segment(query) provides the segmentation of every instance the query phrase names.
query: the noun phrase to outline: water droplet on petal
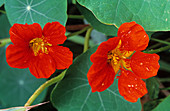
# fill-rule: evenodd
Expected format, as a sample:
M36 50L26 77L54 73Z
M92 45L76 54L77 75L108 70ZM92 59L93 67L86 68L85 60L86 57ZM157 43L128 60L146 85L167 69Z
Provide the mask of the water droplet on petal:
M148 67L145 68L147 69L145 70L150 71Z
M140 63L140 65L143 65L143 63Z
M104 86L104 83L102 83L102 86Z
M132 32L130 31L127 33L130 34Z

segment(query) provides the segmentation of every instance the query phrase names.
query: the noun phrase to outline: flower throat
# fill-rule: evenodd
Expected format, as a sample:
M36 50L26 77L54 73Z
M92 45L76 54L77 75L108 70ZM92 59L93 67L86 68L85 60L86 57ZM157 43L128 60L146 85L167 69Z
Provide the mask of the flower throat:
M38 54L43 53L48 54L47 46L51 46L53 45L46 42L41 38L35 38L33 39L29 42L29 45L30 47L33 51L35 56L38 56Z

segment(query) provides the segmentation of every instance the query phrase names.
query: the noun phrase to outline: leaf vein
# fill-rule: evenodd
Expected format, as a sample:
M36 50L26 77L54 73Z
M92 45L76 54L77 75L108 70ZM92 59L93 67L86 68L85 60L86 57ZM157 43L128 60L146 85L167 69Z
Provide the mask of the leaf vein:
M89 92L84 102L81 107L80 111L82 111L82 110L88 99L91 93L91 90L89 90Z
M103 101L99 92L98 91L99 100L100 98L101 106L102 106L104 111L106 111L106 110L104 106Z
M26 6L26 4L19 0L17 0L17 1L25 6Z
M31 8L32 11L42 16L43 16L48 19L55 20L55 19L49 17L42 13L35 10Z
M40 2L31 6L32 7L38 6L45 2L47 0L44 0Z

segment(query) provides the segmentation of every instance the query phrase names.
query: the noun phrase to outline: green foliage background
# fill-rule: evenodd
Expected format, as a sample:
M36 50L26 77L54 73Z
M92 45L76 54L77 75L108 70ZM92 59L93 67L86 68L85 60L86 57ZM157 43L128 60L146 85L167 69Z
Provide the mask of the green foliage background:
M152 34L158 31L170 31L170 0L67 0L0 0L1 13L0 16L0 39L9 38L9 30L11 26L15 23L25 24L26 23L31 24L35 22L40 24L43 28L47 22L58 21L65 26L69 23L67 18L69 9L67 9L68 5L76 7L76 11L80 10L79 14L83 15L84 19L96 30L103 33L109 38L117 35L118 28L122 23L134 21L142 25L149 35L152 40ZM117 79L114 83L110 88L103 92L92 93L89 85L87 79L86 75L91 65L90 56L92 54L95 52L98 46L91 38L90 40L90 48L87 52L82 54L75 58L74 63L70 67L66 73L65 78L58 84L54 88L51 94L47 93L47 88L34 103L35 104L42 102L46 96L50 96L51 100L51 104L59 111L96 111L94 110L103 111L129 111L129 109L132 111L140 111L142 108L140 101L140 99L135 103L131 103L123 99L123 97L119 94L117 84ZM0 49L0 108L23 106L24 104L37 88L47 80L43 79L37 79L31 75L28 69L16 69L9 67L6 62L5 53L6 48L8 44ZM144 109L148 110L159 111L168 111L170 98L169 96L164 99L159 100L159 95L160 91L158 79L154 77L146 80L147 87L149 94L150 101L144 105ZM80 34L67 39L75 44L84 44L84 34ZM160 62L161 70L168 72L170 72L169 68L170 64L166 61L161 58ZM25 111L25 108L21 108L19 109L11 109L6 111ZM66 36L71 33L72 32L67 32ZM69 45L72 43L66 43L65 45ZM77 51L79 47L74 47ZM2 14L4 10L6 14ZM96 39L98 39L96 35Z

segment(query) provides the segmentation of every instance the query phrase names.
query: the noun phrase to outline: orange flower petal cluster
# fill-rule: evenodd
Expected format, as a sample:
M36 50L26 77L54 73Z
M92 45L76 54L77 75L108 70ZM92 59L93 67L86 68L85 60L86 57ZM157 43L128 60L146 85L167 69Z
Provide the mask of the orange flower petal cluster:
M12 67L17 68L29 68L30 72L37 78L48 78L54 73L56 69L64 69L69 67L72 63L73 59L73 55L71 51L66 47L60 46L57 44L63 44L67 38L65 35L65 31L66 33L65 27L58 22L53 22L51 23L47 23L42 30L41 26L37 23L31 24L32 25L24 24L26 25L20 24L14 24L11 28L9 32L10 34L10 38L13 44L8 46L6 52L7 63Z
M141 97L147 93L147 91L145 83L142 79L146 79L153 76L157 75L157 72L159 68L160 67L158 62L159 58L160 57L156 54L147 54L140 51L145 50L148 45L149 39L148 35L147 35L142 26L141 26L135 22L128 22L130 23L125 23L120 26L118 30L118 36L113 38L108 39L106 42L101 43L95 53L91 55L90 59L93 63L88 72L87 77L90 85L92 89L92 92L98 91L99 92L106 90L114 81L115 76L118 72L120 69L119 75L121 76L117 76L118 82L118 88L120 93L126 100L131 102L135 102Z

